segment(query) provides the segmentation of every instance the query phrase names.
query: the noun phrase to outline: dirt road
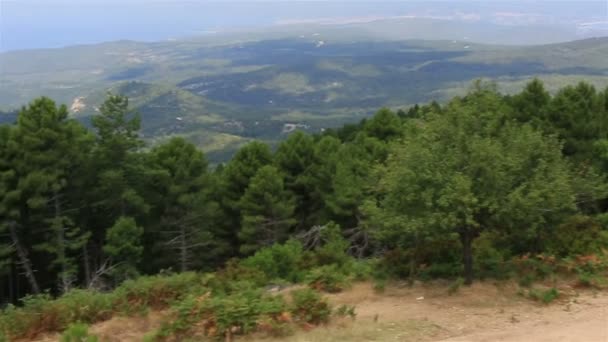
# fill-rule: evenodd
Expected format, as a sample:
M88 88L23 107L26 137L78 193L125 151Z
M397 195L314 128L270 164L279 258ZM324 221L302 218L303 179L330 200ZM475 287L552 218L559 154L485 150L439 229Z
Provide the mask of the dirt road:
M425 333L412 335L402 331L376 340L397 341L487 342L491 341L518 342L608 342L608 293L566 288L562 290L562 298L549 305L538 304L518 295L514 287L497 287L491 284L476 284L469 288L462 288L459 293L452 296L447 295L444 287L424 286L391 290L380 296L376 295L362 284L345 293L335 296L334 302L358 302L357 307L359 313L357 323L378 317L379 322L418 322L412 326L425 327Z

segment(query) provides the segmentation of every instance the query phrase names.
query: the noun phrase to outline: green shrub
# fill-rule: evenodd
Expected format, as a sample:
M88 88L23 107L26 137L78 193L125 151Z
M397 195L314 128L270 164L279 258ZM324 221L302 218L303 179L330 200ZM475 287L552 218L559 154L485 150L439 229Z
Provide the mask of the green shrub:
M281 279L293 282L300 282L303 278L303 273L301 270L301 265L304 252L301 243L295 240L291 240L283 244L276 244L270 247L259 250L252 256L242 261L242 265L246 267L262 271L269 280Z
M259 290L247 290L227 295L213 296L209 293L201 296L189 296L174 305L172 310L173 314L170 320L164 323L160 331L156 334L156 338L160 339L172 336L181 339L192 335L209 336L221 336L227 333L245 334L256 330L261 321L270 322L272 327L268 332L279 334L285 333L287 329L283 327L277 319L287 310L287 306L282 296L271 296Z
M189 272L180 274L168 275L145 276L132 280L126 281L114 291L114 306L115 310L129 314L140 312L150 309L162 309L167 307L173 302L185 297L190 294L199 294L207 291L205 285L207 280L203 275Z
M602 229L602 224L592 217L581 215L574 215L565 222L557 227L551 234L551 238L546 240L547 250L553 254L558 256L579 255L586 255L594 253L600 253L604 249L608 248L608 232Z
M374 291L377 293L384 293L386 289L387 281L386 279L374 279L373 286Z
M464 279L460 277L453 282L452 282L448 288L448 294L451 295L457 293L460 289L464 283Z
M358 281L362 281L367 280L373 277L375 272L375 269L378 264L378 260L372 259L370 260L356 260L351 263L348 271L354 280Z
M547 290L532 289L528 291L528 296L532 299L543 302L543 303L548 304L552 302L560 296L560 295L559 291L555 288L554 287Z
M232 259L228 261L223 269L217 272L212 287L214 291L225 293L230 293L233 289L233 284L239 283L244 284L249 284L253 287L261 287L268 284L269 280L263 271L252 267L245 266L243 263L236 259Z
M23 298L21 307L10 306L4 310L0 318L0 331L4 331L8 338L14 339L19 338L33 338L43 332L63 331L70 323L78 322L91 323L107 319L112 315L111 306L111 295L85 290L74 290L54 300L47 294L28 296Z
M81 323L76 323L74 324L70 324L66 330L61 334L60 341L63 342L97 342L98 338L94 335L90 335L88 331L88 325Z
M321 231L321 238L324 243L313 251L317 266L330 265L344 266L352 262L353 258L347 254L349 243L342 235L340 228L336 223L328 223Z
M473 245L473 257L475 270L475 274L482 279L486 278L499 279L503 280L507 279L511 276L512 270L511 264L508 260L509 258L507 252L499 250L495 245L496 241L501 239L494 233L492 232L483 232L475 241Z
M350 282L347 276L335 265L325 265L312 270L306 277L307 284L314 289L331 293L336 293L350 287Z
M354 306L343 304L334 311L334 314L338 316L345 317L347 316L353 319L355 319L357 314L356 313L355 306Z
M558 269L557 259L552 256L538 255L533 257L526 255L516 259L514 259L513 263L516 273L520 279L525 279L526 282L532 282L538 280L543 280L551 276L555 275Z
M317 291L310 289L299 289L301 290L296 290L291 293L292 299L291 311L295 320L302 323L315 324L326 323L329 319L332 311L329 304Z
M578 286L591 287L598 289L603 289L608 287L608 281L605 276L600 275L593 273L581 271L578 276Z
M520 278L518 282L520 286L525 287L530 287L536 280L535 276L532 274L525 274Z

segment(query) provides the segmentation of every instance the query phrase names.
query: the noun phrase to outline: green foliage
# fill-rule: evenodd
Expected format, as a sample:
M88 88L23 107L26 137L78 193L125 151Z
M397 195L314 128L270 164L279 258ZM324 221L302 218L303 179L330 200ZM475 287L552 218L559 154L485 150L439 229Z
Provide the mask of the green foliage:
M326 323L329 320L332 310L326 299L322 298L318 292L312 289L302 289L298 290L291 291L292 298L291 311L296 322L314 324Z
M356 307L354 306L343 304L334 310L334 314L338 316L345 317L349 317L353 319L353 321L356 317Z
M539 301L545 304L548 304L559 298L560 294L558 290L554 287L549 289L544 290L538 289L530 289L528 292L528 297L536 301Z
M136 279L126 281L113 291L114 299L113 306L115 310L129 314L133 314L141 312L148 309L162 309L167 307L172 303L191 294L205 293L206 289L203 275L199 274L189 272L172 275L143 276Z
M598 221L590 217L581 215L575 215L570 217L563 223L557 226L552 233L552 238L547 239L547 251L552 254L563 257L568 256L600 253L604 250L608 249L608 232L602 229Z
M562 156L560 142L545 136L528 126L503 123L506 105L494 90L479 88L462 99L454 99L441 114L430 115L425 125L411 125L402 143L394 145L378 185L380 197L384 199L378 204L371 204L369 211L381 227L379 237L385 241L407 243L412 240L434 239L457 233L462 243L465 283L471 283L473 276L472 242L483 230L528 229L544 229L548 223L559 221L566 214L575 210L574 195L569 166Z
M350 287L351 284L350 277L343 273L344 271L338 265L335 264L331 265L326 265L313 269L307 274L306 281L309 286L314 289L331 293L335 293L340 292Z
M175 336L181 338L194 335L203 336L223 336L227 334L246 334L258 329L260 322L266 319L272 321L279 330L278 318L287 310L287 305L282 297L266 295L260 290L245 290L226 295L214 296L209 296L209 293L198 296L190 296L179 302L173 308L173 314L171 319L165 323L157 335L161 337Z
M397 115L387 108L383 108L378 111L371 119L367 120L363 126L363 130L370 136L383 141L387 141L398 137L402 134L401 121Z
M92 323L109 318L112 314L112 299L111 295L82 290L72 290L56 300L47 295L42 295L23 297L21 307L10 306L4 310L0 318L0 331L4 331L9 338L32 338L42 332L62 331L70 324L75 322Z
M473 248L473 252L475 263L475 268L476 272L480 278L503 279L508 279L512 274L512 265L509 259L508 254L509 251L498 245L501 241L501 237L496 234L491 232L483 232L480 236L474 243Z
M295 200L292 194L285 189L282 176L276 168L272 166L261 167L252 179L239 204L242 215L242 228L238 235L241 242L240 250L242 254L248 255L263 247L287 240L290 227L296 222L294 218Z
M247 258L242 261L242 265L246 267L262 271L265 275L267 279L271 280L280 279L296 283L303 279L302 264L304 253L301 243L294 240L290 240L283 244L275 244L270 247L261 249L252 256Z
M345 240L339 226L332 222L327 224L320 229L320 238L323 242L321 246L317 247L314 251L315 260L317 265L335 265L339 267L347 267L353 261L352 257L347 254L347 250L349 246L349 242Z
M460 277L459 277L449 285L448 290L448 294L451 295L452 295L458 292L464 283L464 279Z
M385 292L387 284L387 280L382 278L378 278L380 279L374 279L373 286L374 291L377 293L381 294Z
M88 330L88 326L85 324L79 323L69 325L67 329L61 334L60 339L61 342L97 342L100 340L95 336L89 334Z
M112 258L114 262L119 263L118 267L115 269L114 276L120 279L127 279L132 277L137 274L136 266L140 262L143 251L142 240L143 228L138 226L133 218L127 217L120 217L112 227L107 230L106 235L106 243L103 248L105 253Z

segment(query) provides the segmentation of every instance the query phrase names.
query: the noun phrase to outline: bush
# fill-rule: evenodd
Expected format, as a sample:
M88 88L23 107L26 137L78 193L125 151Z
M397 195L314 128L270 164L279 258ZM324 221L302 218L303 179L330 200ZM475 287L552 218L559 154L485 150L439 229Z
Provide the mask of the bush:
M543 303L548 304L555 300L555 299L559 298L560 294L558 290L554 287L547 290L532 289L528 291L528 296L532 299L543 302Z
M603 249L608 248L608 232L603 230L601 223L592 217L581 215L574 215L565 222L557 227L552 233L550 238L546 241L548 251L555 255L561 256L578 255L584 255L594 253L601 253Z
M269 281L264 272L253 267L249 267L244 265L236 259L233 259L228 261L223 269L217 272L215 277L210 282L214 291L221 293L229 293L233 291L235 287L242 288L244 284L249 284L248 287L260 287L266 285Z
M310 289L303 289L299 290L296 290L291 293L292 299L291 311L295 320L302 323L315 324L319 324L328 322L332 311L328 302L324 299L321 296L317 291Z
M604 276L588 272L580 271L578 277L578 286L591 287L598 289L604 289L608 287L608 280Z
M347 275L343 274L341 270L335 265L326 265L312 270L306 277L307 283L311 288L321 291L332 293L340 292L350 286L350 282Z
M291 240L283 244L276 244L270 247L261 249L252 256L242 261L242 265L249 268L259 270L263 272L268 280L280 279L292 282L300 282L303 278L303 274L301 270L301 265L304 252L301 243L295 240Z
M473 245L473 259L475 263L475 274L481 278L507 279L511 276L512 270L511 264L508 260L508 254L496 248L495 243L499 238L494 232L483 232L475 241Z
M0 317L0 330L5 331L8 338L14 339L19 338L27 338L31 339L43 332L63 331L69 324L76 322L91 323L107 319L112 315L112 305L111 295L85 290L74 290L54 300L47 294L23 297L21 307L9 306Z
M537 280L543 280L550 276L553 276L557 271L559 265L556 258L552 256L541 255L533 256L526 255L515 259L512 262L521 284L523 280L528 286Z
M126 281L114 291L114 307L116 311L131 314L144 311L150 308L158 310L166 308L173 302L184 298L190 294L199 294L207 291L205 285L207 280L204 275L193 273L182 273L180 274L168 275L146 276L131 280Z
M228 334L245 334L257 330L261 326L270 327L267 332L278 335L286 333L287 329L281 325L286 322L280 320L288 309L283 297L264 294L262 290L247 290L227 295L221 295L214 297L209 293L199 296L189 296L174 306L172 318L167 322L165 322L160 330L156 335L157 340L171 336L181 339L188 336L198 336L205 337L222 336Z
M387 281L386 279L375 279L373 284L373 288L376 293L384 293L386 289Z
M451 295L457 293L460 289L464 283L464 279L460 277L458 277L448 288L448 294Z
M79 323L69 325L67 329L63 332L60 338L60 342L97 342L98 338L94 335L90 335L88 331L88 326L85 324Z
M349 246L349 242L343 237L339 226L334 223L329 223L322 229L320 234L323 241L324 242L322 246L318 247L314 250L314 255L317 265L321 266L326 265L331 265L344 266L352 262L353 259L347 252Z
M344 317L348 316L354 320L355 319L357 314L356 313L355 306L354 306L343 304L335 310L334 314L338 316Z

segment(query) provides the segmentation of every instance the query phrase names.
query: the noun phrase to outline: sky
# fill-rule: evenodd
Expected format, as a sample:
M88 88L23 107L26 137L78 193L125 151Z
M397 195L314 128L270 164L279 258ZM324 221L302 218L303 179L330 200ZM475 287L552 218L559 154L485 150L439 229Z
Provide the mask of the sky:
M85 44L124 39L146 41L155 41L206 34L212 31L240 30L324 18L389 17L399 15L454 17L493 21L508 20L507 24L526 24L532 21L544 21L549 24L574 25L581 22L608 21L608 0L584 1L534 0L497 0L475 1L454 0L434 1L377 1L353 0L349 1L327 0L291 1L231 0L217 1L187 0L0 0L0 51L37 48L48 48L79 44ZM497 17L495 13L501 13L502 17Z

